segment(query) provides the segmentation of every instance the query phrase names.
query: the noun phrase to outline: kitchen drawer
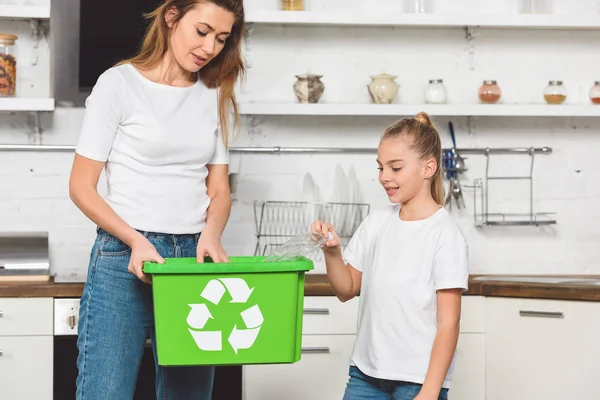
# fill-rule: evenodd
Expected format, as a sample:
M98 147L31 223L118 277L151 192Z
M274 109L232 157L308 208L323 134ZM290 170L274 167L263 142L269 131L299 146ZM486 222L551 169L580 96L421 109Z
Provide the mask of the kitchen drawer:
M304 300L303 334L357 334L357 319L359 296L343 304L336 296L307 296Z
M486 320L485 318L486 298L483 296L463 296L461 306L461 314L460 333L484 333Z
M53 336L21 336L19 337L0 337L0 398L10 400L10 399L52 400L53 394Z
M0 301L0 336L17 336L40 335L53 335L53 298L2 298Z

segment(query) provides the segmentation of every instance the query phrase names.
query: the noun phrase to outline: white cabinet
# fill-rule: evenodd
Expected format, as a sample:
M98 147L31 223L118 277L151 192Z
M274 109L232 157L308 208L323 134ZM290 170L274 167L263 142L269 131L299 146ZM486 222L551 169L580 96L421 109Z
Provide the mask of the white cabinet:
M52 400L53 396L53 336L0 336L0 399L19 399Z
M305 335L303 339L303 345L302 360L295 364L283 365L261 365L244 367L244 400L329 400L342 399L348 377L348 363L355 337L354 335Z
M1 298L0 303L0 399L21 399L52 400L53 394L53 298Z
M600 341L598 337L600 330L600 303L525 299L487 298L486 323L486 400L527 400L536 399L553 400L576 399L600 399L600 387L597 382L600 375Z
M314 297L306 296L304 302L303 334L302 343L302 359L295 364L243 366L243 374L244 400L329 400L342 398L348 378L349 360L355 340L357 311L359 298L343 303L333 296Z
M486 370L485 366L486 362L485 353L485 297L479 296L463 296L462 301L462 309L460 333L456 351L453 383L448 396L450 400L485 400L485 376Z

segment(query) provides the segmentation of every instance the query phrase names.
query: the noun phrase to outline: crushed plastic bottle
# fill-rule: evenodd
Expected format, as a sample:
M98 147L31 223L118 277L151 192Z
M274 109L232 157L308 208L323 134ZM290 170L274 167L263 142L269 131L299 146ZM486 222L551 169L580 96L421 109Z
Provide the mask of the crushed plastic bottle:
M279 262L292 260L298 257L307 256L314 251L324 246L326 242L332 238L332 234L330 232L327 238L320 233L310 232L297 235L282 245L271 247L263 262Z

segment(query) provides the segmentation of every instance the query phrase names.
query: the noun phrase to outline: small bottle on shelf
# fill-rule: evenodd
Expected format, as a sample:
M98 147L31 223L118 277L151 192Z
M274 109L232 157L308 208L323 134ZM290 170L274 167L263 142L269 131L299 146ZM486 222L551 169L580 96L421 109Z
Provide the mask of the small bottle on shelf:
M447 99L447 92L442 79L433 79L428 81L429 83L426 88L425 93L425 97L426 103L433 104L442 104L446 103Z
M305 9L304 0L281 0L281 9L285 11L302 11Z
M590 99L593 104L600 104L600 81L595 81L595 82L590 91L589 94Z
M487 104L493 104L497 102L501 97L501 90L498 85L496 80L485 80L480 88L478 92L480 101Z
M566 89L563 85L563 81L550 81L544 90L544 97L545 101L549 104L561 104L565 101L567 97L567 93Z
M16 48L15 43L17 36L9 34L0 34L0 97L11 97L16 95Z

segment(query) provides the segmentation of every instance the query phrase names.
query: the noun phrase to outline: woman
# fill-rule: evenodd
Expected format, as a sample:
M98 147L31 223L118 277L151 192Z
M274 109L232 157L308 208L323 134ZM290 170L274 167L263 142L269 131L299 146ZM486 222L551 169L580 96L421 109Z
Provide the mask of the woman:
M102 73L86 103L86 112L70 178L70 195L73 201L98 227L98 235L92 249L88 275L81 301L79 317L77 399L132 399L146 339L155 339L150 279L141 271L144 261L163 263L165 257L196 257L200 263L207 255L217 262L229 261L219 240L230 214L231 202L228 180L228 117L232 109L237 124L237 111L234 88L244 69L241 54L241 45L244 29L243 0L167 0L150 15L150 24L138 55ZM157 397L163 399L211 399L214 367L164 368L157 365ZM97 192L98 179L104 167L107 180L107 193L105 201Z

